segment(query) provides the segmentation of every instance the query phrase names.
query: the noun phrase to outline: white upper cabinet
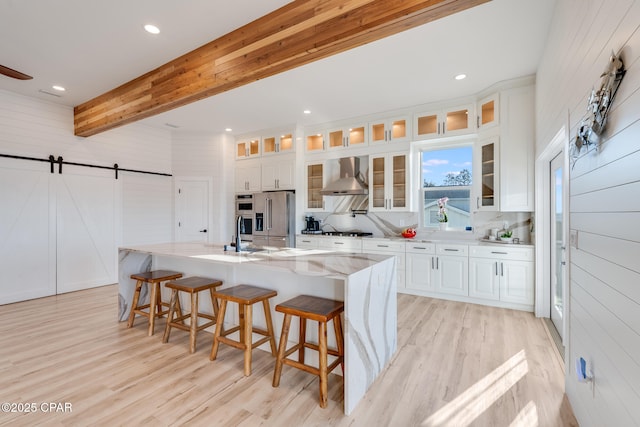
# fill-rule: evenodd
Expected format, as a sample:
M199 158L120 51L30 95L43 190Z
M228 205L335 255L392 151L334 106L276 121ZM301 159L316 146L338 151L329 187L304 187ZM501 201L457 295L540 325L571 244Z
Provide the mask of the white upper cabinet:
M261 167L261 188L263 191L282 190L291 190L295 189L295 158L284 158L274 157L269 159L263 159Z
M274 132L268 135L262 137L262 154L267 155L279 153L287 153L295 151L294 137L294 133L290 131L282 131L280 132Z
M261 168L260 159L255 160L240 162L235 162L235 183L234 187L236 193L252 192L261 191Z
M408 116L397 116L399 117L387 118L373 121L369 123L369 131L370 129L369 139L371 144L390 143L409 141L411 136L410 127L409 128L410 120Z
M327 149L331 150L352 147L361 147L367 145L367 126L363 124L354 126L334 128L328 130L327 135L328 135L327 142Z
M475 126L472 126L472 119L474 110L472 104L468 104L449 108L423 112L415 114L414 119L414 137L418 140L437 138L467 134L475 132Z
M534 153L535 145L534 114L534 85L504 90L500 96L500 111L501 115L500 134L500 190L501 194L500 211L525 212L532 212L534 208Z
M477 111L476 118L476 127L481 132L486 129L487 129L500 124L499 118L500 114L499 105L499 93L495 93L482 99L477 102L476 111Z
M325 207L324 198L321 191L325 184L325 167L324 162L311 162L306 165L306 188L307 192L306 196L305 211L323 211Z
M326 132L320 130L318 131L314 131L309 133L305 135L305 151L310 152L322 152L325 148L325 141L327 138Z
M260 156L261 153L260 148L260 138L256 136L257 137L243 138L236 142L236 159L243 159Z

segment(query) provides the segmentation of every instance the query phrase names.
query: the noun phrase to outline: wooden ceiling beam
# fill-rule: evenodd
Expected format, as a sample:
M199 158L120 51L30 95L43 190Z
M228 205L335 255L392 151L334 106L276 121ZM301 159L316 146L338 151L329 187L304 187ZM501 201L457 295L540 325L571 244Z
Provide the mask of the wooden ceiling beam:
M490 0L297 0L246 25L165 64L137 78L74 108L74 131L76 135L86 137L176 108L300 66L424 24L485 2Z

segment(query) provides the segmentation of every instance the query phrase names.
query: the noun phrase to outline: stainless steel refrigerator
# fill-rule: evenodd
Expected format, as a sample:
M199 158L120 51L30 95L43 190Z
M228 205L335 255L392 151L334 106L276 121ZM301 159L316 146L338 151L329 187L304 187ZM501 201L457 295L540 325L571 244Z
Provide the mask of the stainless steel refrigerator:
M254 193L253 197L254 205L254 218L253 245L260 247L272 246L273 247L295 247L295 193L288 191L279 191L277 192L270 192Z

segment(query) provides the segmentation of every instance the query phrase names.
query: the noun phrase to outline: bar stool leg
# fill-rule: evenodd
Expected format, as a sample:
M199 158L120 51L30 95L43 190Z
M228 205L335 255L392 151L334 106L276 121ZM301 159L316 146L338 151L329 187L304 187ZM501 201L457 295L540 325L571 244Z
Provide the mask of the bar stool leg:
M197 321L198 303L198 292L193 292L191 295L191 306L190 329L190 353L194 353L196 348Z
M319 380L320 402L320 406L325 409L327 406L328 384L327 379L327 339L326 322L318 322L319 348Z
M138 304L142 286L143 281L139 280L136 283L134 294L129 316L127 327L130 328L133 326L135 317L135 311L134 311Z
M152 336L154 333L155 319L157 311L157 307L156 303L158 290L159 285L156 283L152 283L148 285L151 289L151 293L149 301L149 319L148 336Z
M167 343L169 339L171 330L171 323L173 320L175 312L176 301L179 297L178 296L178 290L174 289L173 288L169 305L169 311L164 333L162 341L163 343Z
M299 341L298 359L299 363L303 363L304 365L305 359L305 348L304 344L306 343L306 331L307 319L300 316L299 321Z
M279 342L278 351L274 373L272 385L274 387L278 387L280 381L283 363L284 356L286 349L290 326L291 320L291 314L285 314L283 322L283 327Z
M244 372L245 376L251 376L252 354L252 313L253 309L251 303L245 307L244 320L241 327L244 332L243 334L244 352Z
M222 327L226 310L227 300L221 300L220 306L216 322L216 328L211 352L210 356L210 360L215 360L217 356L219 345L218 337L220 337L222 332Z
M333 318L334 327L338 351L340 356L342 356L341 365L342 372L344 377L344 359L343 336L341 316L339 313L337 316Z
M269 339L272 355L275 357L277 354L277 349L274 336L275 336L273 328L272 320L269 301L267 298L263 302L263 306L265 314L265 319L267 326L267 331L269 335L270 339Z

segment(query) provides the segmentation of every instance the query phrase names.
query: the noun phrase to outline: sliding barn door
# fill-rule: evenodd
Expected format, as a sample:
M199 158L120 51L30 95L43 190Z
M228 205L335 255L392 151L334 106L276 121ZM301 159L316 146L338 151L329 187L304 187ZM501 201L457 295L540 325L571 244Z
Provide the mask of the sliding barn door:
M117 282L117 182L112 171L103 171L99 170L88 172L86 168L76 170L71 166L65 166L63 174L54 176L56 197L57 267L57 293L67 292L110 284Z
M0 269L2 276L0 283L0 304L4 304L56 294L56 276L55 229L49 224L56 205L50 196L49 170L41 164L0 158Z

